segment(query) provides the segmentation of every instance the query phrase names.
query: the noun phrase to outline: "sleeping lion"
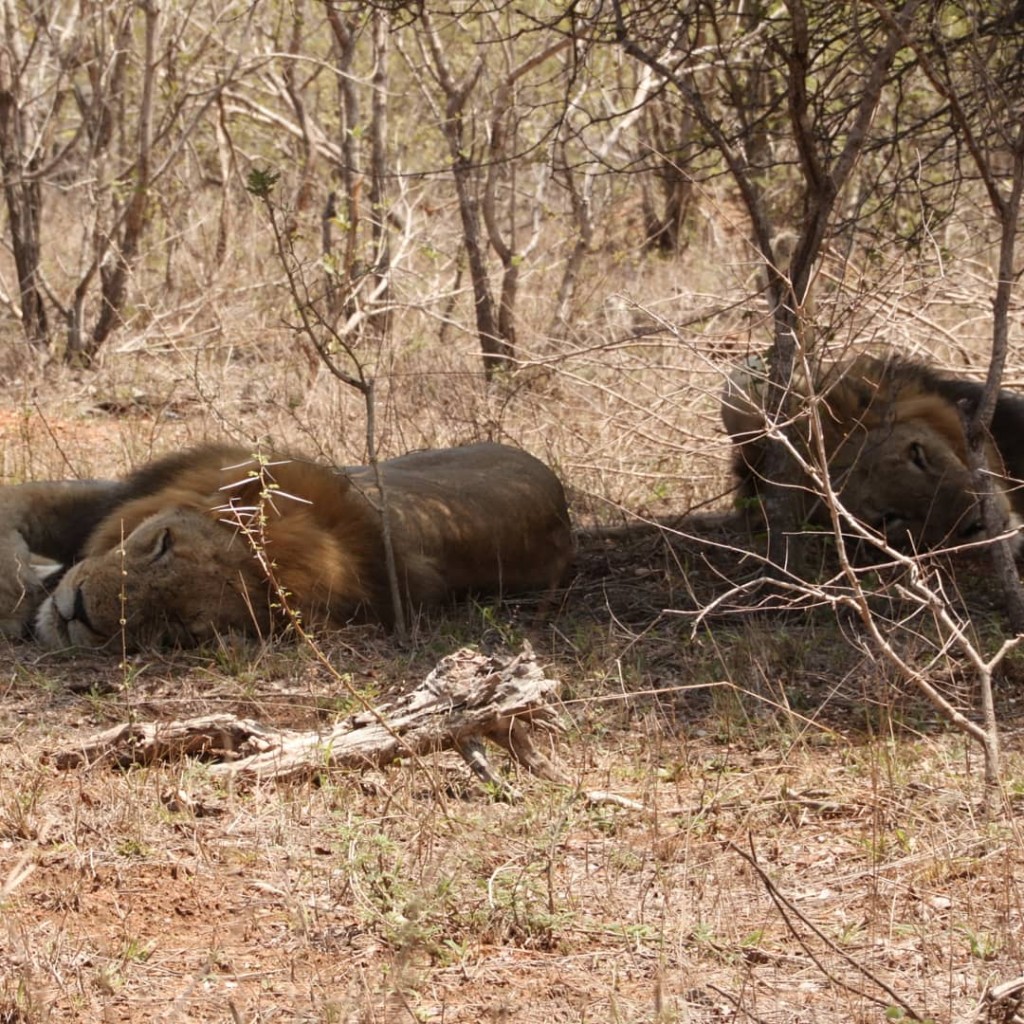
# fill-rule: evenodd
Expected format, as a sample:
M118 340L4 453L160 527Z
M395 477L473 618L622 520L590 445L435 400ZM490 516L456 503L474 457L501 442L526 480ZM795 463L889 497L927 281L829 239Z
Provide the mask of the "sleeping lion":
M829 481L845 508L864 524L879 532L891 546L908 550L932 549L985 538L980 503L968 464L965 425L981 397L982 383L950 376L914 360L862 356L821 368L812 387L799 380L794 388L806 397L812 393L818 400L821 441L827 461ZM732 372L723 393L722 418L734 444L734 466L744 497L758 497L763 485L768 447L763 406L767 368L756 356ZM1024 475L1024 398L1004 390L999 395L987 449L987 463L994 475L997 512L1004 530L1018 530L1024 516L1024 496L1017 483ZM790 458L779 484L799 488L806 521L827 527L831 525L827 507L794 460ZM816 449L808 418L797 416L785 429L796 450L813 463Z
M11 637L33 633L48 648L195 644L232 630L266 635L292 611L307 624L393 619L377 487L372 467L335 468L292 457L255 458L248 450L228 445L210 445L173 454L142 467L120 481L30 483L0 488L0 631ZM499 444L483 443L463 447L418 452L380 463L402 606L418 609L467 591L498 593L554 587L562 579L573 552L564 488L551 470L525 451Z

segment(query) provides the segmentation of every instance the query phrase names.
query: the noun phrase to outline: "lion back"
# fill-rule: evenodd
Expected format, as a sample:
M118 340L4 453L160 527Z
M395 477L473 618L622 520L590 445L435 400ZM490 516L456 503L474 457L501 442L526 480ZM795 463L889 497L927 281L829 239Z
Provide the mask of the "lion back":
M574 552L564 490L555 473L531 455L511 446L486 443L413 453L370 467L334 468L295 458L269 456L255 460L245 449L216 445L176 454L137 471L125 482L130 498L97 527L85 554L108 552L144 520L171 507L190 509L246 535L258 562L304 615L344 622L363 613L388 623L392 616L381 515L385 499L400 590L406 604L425 607L466 591L501 593L551 587L561 580ZM384 497L377 483L378 470L384 482Z
M564 489L555 473L535 457L517 448L494 443L481 443L462 447L413 453L381 464L390 515L391 531L403 594L412 605L426 605L468 591L503 593L554 587L562 581L573 555L573 541ZM346 470L354 486L372 506L380 505L380 492L372 469L363 467Z

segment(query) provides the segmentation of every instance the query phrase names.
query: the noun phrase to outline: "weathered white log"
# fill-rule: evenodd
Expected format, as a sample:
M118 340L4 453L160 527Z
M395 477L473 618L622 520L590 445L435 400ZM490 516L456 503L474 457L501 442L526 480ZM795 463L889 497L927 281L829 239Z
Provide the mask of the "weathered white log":
M488 739L507 751L516 762L540 777L559 782L569 781L563 769L534 743L538 730L551 734L560 728L550 698L559 684L545 675L527 643L518 655L484 655L466 648L444 658L415 690L395 701L352 715L325 732L301 732L269 729L254 721L223 714L172 722L118 725L54 755L55 764L64 768L104 762L122 766L192 755L212 762L211 774L242 779L283 779L312 774L330 768L381 767L401 758L416 758L446 749L457 750L479 776L496 787L500 796L511 797L516 793L490 768L482 741Z

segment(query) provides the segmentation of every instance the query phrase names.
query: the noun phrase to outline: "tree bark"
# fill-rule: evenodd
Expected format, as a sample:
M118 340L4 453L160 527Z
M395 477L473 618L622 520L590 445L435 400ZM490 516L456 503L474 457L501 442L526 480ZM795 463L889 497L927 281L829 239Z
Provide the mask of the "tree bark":
M15 63L14 50L9 37L13 29L7 25L8 44L0 49L0 167L3 177L3 187L10 225L11 241L19 287L21 319L26 338L34 344L45 348L48 342L48 320L40 279L40 227L42 215L42 198L39 181L32 175L38 161L30 155L33 146L28 138L20 91L19 71Z
M464 144L463 109L485 66L481 56L460 84L454 81L431 19L424 10L421 19L437 77L446 98L445 114L442 128L452 161L452 172L458 203L466 255L473 292L475 317L482 356L485 378L491 379L495 371L505 367L514 353L510 340L502 336L498 324L481 236L480 204L476 191L477 166Z
M97 319L88 338L82 333L80 316L83 306L76 295L75 309L78 314L70 326L66 358L69 363L91 366L99 350L115 329L121 324L129 277L137 258L142 237L146 227L151 177L152 124L157 58L157 38L159 26L159 12L153 0L139 0L145 17L142 91L138 120L138 136L136 160L131 170L131 190L126 205L120 213L105 255L99 262L100 290L100 307ZM78 291L83 295L91 274L80 283Z

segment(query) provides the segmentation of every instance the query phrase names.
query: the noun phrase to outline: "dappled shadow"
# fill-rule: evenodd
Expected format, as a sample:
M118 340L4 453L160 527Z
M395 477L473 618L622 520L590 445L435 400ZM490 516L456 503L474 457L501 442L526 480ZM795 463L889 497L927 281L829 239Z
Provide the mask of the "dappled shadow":
M763 563L763 547L748 531L743 517L730 513L699 513L651 522L640 521L613 527L597 527L579 530L575 575L566 592L566 607L579 612L589 611L596 616L611 614L616 620L637 625L649 624L666 611L695 615L739 582L760 574Z
M824 533L807 537L817 568L805 585L794 579L782 582L767 569L765 539L742 514L718 512L580 531L576 574L566 591L557 626L567 636L584 621L606 631L610 646L619 645L619 662L644 692L661 691L654 702L668 717L690 722L720 715L723 699L717 684L724 684L749 714L797 719L846 734L892 729L894 720L916 732L950 727L876 646L851 600L852 590L840 571L832 537ZM931 610L905 587L907 568L878 563L862 567L866 606L907 662L926 665L930 682L969 717L978 718L977 674L956 644L937 655L942 645ZM990 656L1008 634L1004 610L993 586L988 552L929 555L936 590L968 627L977 648ZM1017 685L1024 676L1024 658L1013 652L1000 667L997 680L1002 718L1009 725L1024 713Z

